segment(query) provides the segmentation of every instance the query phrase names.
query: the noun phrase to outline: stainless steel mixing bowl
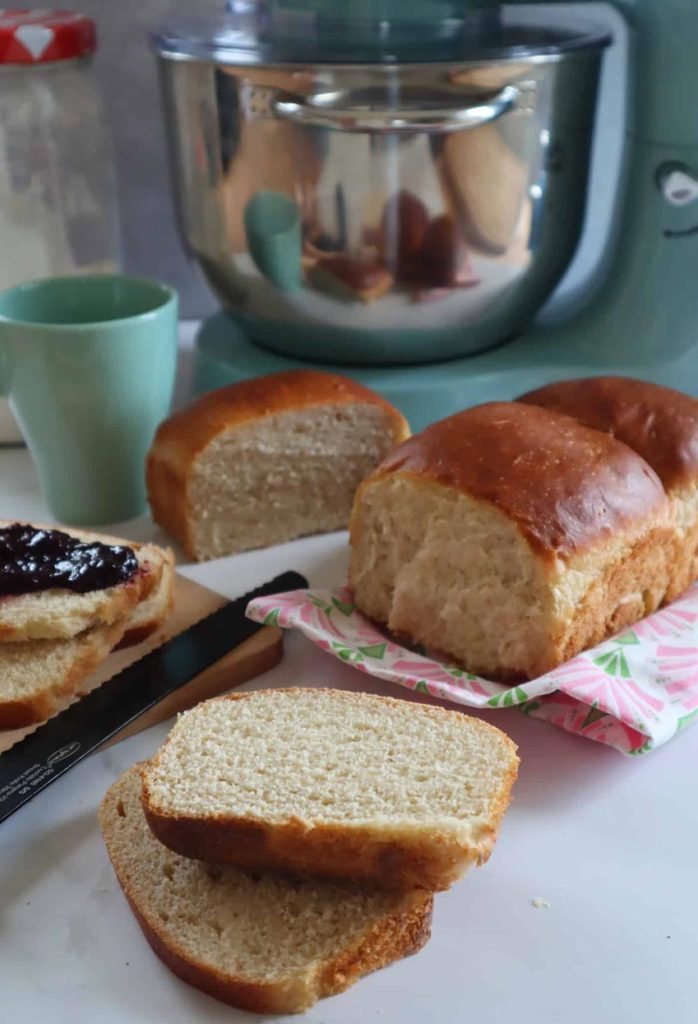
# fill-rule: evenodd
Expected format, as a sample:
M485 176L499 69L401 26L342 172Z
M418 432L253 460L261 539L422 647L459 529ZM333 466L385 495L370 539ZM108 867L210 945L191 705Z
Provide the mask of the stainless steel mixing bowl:
M256 341L283 354L338 363L409 363L446 359L481 350L511 338L528 324L557 284L575 252L583 221L601 52L608 40L604 34L568 30L523 37L512 29L500 48L476 59L422 63L273 63L224 37L184 47L165 32L155 38L162 75L181 230L185 241L230 315Z

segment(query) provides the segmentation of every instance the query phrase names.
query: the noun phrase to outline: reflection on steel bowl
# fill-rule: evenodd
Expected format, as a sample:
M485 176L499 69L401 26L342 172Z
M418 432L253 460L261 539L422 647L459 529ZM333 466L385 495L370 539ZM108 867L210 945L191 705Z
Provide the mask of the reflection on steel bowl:
M284 354L349 363L406 363L451 358L496 345L524 329L558 283L574 254L583 222L601 46L597 43L550 57L453 64L363 65L250 65L160 53L181 228L184 238L228 312L257 341Z

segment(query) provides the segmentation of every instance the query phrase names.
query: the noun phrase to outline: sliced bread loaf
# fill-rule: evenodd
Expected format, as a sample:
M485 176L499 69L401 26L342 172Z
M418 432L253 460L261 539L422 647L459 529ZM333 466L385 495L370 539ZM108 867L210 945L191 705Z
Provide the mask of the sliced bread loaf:
M142 811L140 779L137 766L125 773L107 793L100 809L101 829L117 878L149 944L166 965L183 980L232 1005L255 1012L288 1013L303 1011L322 997L341 992L365 974L419 950L429 938L432 896L423 892L394 893L314 881L293 882L279 877L247 872L231 867L212 868L172 853L153 838Z
M251 868L279 869L305 875L366 880L390 887L420 887L433 891L445 889L473 863L486 860L492 849L517 771L516 747L501 731L463 713L388 698L333 690L293 689L265 691L210 700L181 716L160 752L143 767L143 804L151 829L164 844L185 856Z
M493 402L469 409L431 425L391 453L358 490L350 524L351 552L349 578L358 609L396 634L449 655L470 672L506 682L536 678L659 608L671 583L676 562L674 512L657 475L644 459L610 435L585 427L568 416L522 403Z
M98 626L109 625L126 617L159 586L164 564L172 559L171 553L153 544L140 544L103 535L60 527L60 531L85 542L125 546L133 551L138 562L138 571L125 582L102 589L79 593L66 589L50 589L24 594L5 596L0 602L0 643L50 639L66 639ZM0 528L10 526L10 522L0 522Z
M346 528L357 485L397 443L410 434L404 416L377 394L345 377L309 370L297 370L240 382L204 395L187 408L168 419L159 427L147 461L147 483L154 519L181 542L190 558L203 560L280 543L296 537Z
M82 685L90 674L107 656L124 634L126 619L108 625L95 627L69 639L28 641L24 643L0 644L0 729L18 728L44 721L57 711L61 698L80 693Z

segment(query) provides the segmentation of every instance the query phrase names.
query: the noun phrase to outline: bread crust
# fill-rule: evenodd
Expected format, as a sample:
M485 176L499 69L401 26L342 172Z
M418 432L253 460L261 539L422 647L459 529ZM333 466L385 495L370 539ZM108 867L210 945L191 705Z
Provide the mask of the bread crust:
M200 820L152 813L144 802L145 815L152 832L163 844L182 856L214 863L229 863L241 868L290 873L303 877L369 882L383 887L400 889L419 888L430 891L443 891L463 875L473 862L486 856L468 855L450 836L432 831L426 839L406 837L378 840L369 829L349 829L320 825L309 831L301 821L292 820L269 828L253 819L215 816Z
M437 483L495 506L512 520L540 557L551 563L582 552L653 515L671 517L667 496L654 470L630 448L606 434L582 426L570 417L521 403L491 403L471 408L434 424L397 447L358 488L349 533L355 533L364 490L383 477L396 473L422 483Z
M155 632L163 623L172 608L175 571L174 555L170 549L162 549L163 555L159 582L146 599L142 598L128 619L125 632L114 650L121 650L141 643Z
M524 394L517 401L571 416L580 423L612 435L643 457L658 475L667 490L698 485L698 400L676 390L632 378L605 376L556 382Z
M548 671L569 660L581 651L593 647L656 611L664 603L667 585L675 566L675 544L673 532L660 526L650 530L635 542L625 560L609 564L596 580L579 607L567 633L560 640L553 663Z
M409 436L409 426L400 412L376 393L349 378L313 370L294 370L239 382L208 393L160 424L146 461L146 476L149 499L154 518L170 535L178 539L190 558L196 558L189 513L190 503L189 487L194 460L220 432L285 412L302 410L324 405L371 404L384 410L390 424L395 445Z
M698 578L698 515L695 523L692 527L685 528L677 538L675 561L675 569L672 580L665 596L664 604L671 603L695 583Z
M698 579L698 400L676 390L632 378L606 376L601 377L557 382L524 394L518 401L569 415L585 425L613 435L644 458L658 475L671 499L696 508L696 518L692 525L685 522L677 534L674 571L665 598L666 603L673 601Z
M151 832L166 846L183 856L215 863L230 863L242 868L271 870L306 876L367 882L386 888L405 889L422 889L433 892L446 890L474 864L483 864L491 854L518 770L515 744L501 733L512 757L510 764L493 799L488 822L478 834L465 838L431 828L423 832L400 828L377 831L369 827L318 823L314 828L297 819L271 824L256 819L230 815L187 816L169 814L157 808L152 798L147 775L148 766L157 764L159 753L141 769L143 810ZM437 707L421 707L420 712L438 717L459 712ZM493 727L472 717L470 726L488 734ZM248 694L231 694L215 699L219 701L247 700ZM343 693L344 699L361 701L362 694ZM270 690L254 694L257 698L279 692ZM281 692L304 693L303 687ZM372 698L392 702L396 698Z
M194 960L184 951L163 935L156 922L141 912L114 864L114 868L127 901L151 949L173 973L183 981L225 1003L250 1012L272 1014L300 1013L310 1008L320 999L343 992L363 976L419 951L430 938L433 898L429 893L417 894L408 902L404 912L392 915L377 922L336 957L329 961L312 977L275 983L251 982L222 973L211 966Z

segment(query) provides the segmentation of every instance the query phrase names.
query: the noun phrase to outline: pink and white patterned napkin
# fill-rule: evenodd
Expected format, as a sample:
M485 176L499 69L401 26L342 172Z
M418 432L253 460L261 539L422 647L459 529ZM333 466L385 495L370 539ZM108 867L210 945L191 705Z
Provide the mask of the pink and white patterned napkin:
M518 686L507 686L480 678L434 659L419 650L403 647L354 608L349 590L302 590L256 599L247 607L247 615L256 621L300 630L317 646L360 671L443 700L475 708L509 708L518 705L524 713L545 720L568 731L612 747L629 756L648 753L670 740L698 716L698 585L668 607L656 613L621 634L580 655L550 673Z

